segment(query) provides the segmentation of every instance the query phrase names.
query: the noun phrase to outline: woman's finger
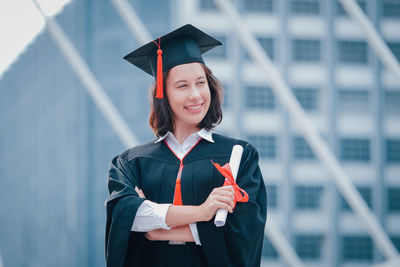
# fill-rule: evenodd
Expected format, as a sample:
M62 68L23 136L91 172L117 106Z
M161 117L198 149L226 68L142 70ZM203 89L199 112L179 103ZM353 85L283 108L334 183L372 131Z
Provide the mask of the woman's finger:
M232 190L226 189L218 189L220 190L216 190L211 194L214 195L220 195L229 197L233 199L234 197L234 192L232 188Z
M142 190L140 189L136 186L135 185L135 190L137 194L138 194L140 198L145 198L145 196Z
M230 209L233 209L234 205L234 202L232 198L224 196L217 196L213 199L216 201L229 205Z

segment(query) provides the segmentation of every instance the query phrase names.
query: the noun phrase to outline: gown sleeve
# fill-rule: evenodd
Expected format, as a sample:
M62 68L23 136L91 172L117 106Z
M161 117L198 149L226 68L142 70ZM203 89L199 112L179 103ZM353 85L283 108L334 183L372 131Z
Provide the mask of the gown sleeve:
M248 193L249 197L249 201L244 203L237 203L233 213L228 213L227 221L224 227L216 227L214 224L214 217L211 221L205 222L198 222L198 231L204 254L210 266L260 266L262 248L264 236L264 231L266 220L266 191L263 179L258 163L258 152L248 143L244 150L242 159L236 181L238 185Z
M117 156L112 160L108 176L108 188L110 195L106 201L106 213L107 217L106 221L105 250L106 261L107 267L116 267L123 266L128 248L129 239L132 238L130 231L138 208L145 199L139 197L134 189L138 184L137 178L138 174L133 171L129 168L128 164L121 156ZM136 233L142 240L144 237L143 233Z

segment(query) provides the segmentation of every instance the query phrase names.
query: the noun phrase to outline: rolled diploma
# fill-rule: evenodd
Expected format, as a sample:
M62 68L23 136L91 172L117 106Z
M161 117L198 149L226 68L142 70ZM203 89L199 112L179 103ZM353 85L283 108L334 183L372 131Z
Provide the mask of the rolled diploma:
M243 147L240 145L235 145L232 150L232 151L229 163L232 173L234 179L236 182L236 179L241 160L242 155L243 151ZM221 227L225 225L225 223L227 215L227 210L223 209L219 209L216 213L216 216L214 222L217 227Z

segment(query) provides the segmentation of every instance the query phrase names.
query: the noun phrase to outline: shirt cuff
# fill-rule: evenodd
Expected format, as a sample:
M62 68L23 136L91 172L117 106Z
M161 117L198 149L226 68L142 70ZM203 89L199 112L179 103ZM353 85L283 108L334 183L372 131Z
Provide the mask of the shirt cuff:
M190 224L189 225L190 229L192 233L193 238L196 244L197 245L201 245L200 239L199 237L196 223L192 223Z
M145 200L139 207L136 213L136 215L132 226L131 231L141 232L145 232L157 229L165 229L167 230L172 229L166 224L165 220L168 209L171 204L158 204L148 200Z

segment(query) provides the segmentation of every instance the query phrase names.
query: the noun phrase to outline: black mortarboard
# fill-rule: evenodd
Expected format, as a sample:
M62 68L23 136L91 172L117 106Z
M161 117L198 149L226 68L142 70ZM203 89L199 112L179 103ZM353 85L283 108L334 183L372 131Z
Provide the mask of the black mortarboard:
M124 59L156 78L157 82L157 98L162 98L163 91L162 84L162 74L175 66L188 63L197 62L204 63L202 56L202 54L215 47L222 44L222 43L190 24L188 24L179 28L144 45L125 56Z

